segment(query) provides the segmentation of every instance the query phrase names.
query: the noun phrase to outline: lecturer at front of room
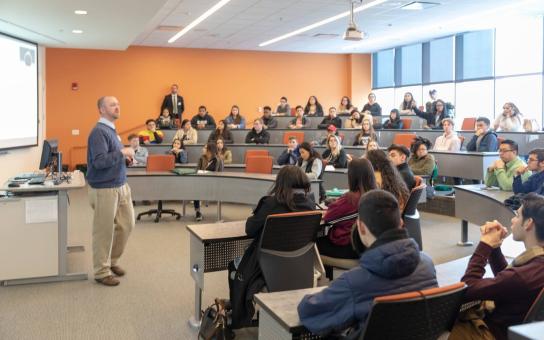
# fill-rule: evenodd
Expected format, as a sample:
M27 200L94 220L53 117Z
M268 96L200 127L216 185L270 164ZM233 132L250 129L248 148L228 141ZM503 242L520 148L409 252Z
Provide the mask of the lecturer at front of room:
M134 155L134 149L122 146L121 141L116 132L114 122L120 117L120 106L118 100L111 96L105 96L98 99L98 107L100 119L89 135L87 159L88 167L87 178L89 185L89 202L94 211L93 220L93 235L92 239L93 253L93 264L95 280L99 283L108 286L116 286L121 282L113 276L122 276L126 273L118 264L129 236L134 226L134 212L132 204L131 191L127 183L126 163L131 162Z

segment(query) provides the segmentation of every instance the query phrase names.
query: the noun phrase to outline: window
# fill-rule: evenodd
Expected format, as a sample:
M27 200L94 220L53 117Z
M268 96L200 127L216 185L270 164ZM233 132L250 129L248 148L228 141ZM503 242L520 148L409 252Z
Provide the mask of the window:
M438 82L454 81L454 36L445 38L434 40L429 43L429 82L433 83Z
M455 104L455 83L445 83L441 84L435 84L427 85L423 86L422 91L423 101L421 105L425 105L425 103L431 100L429 93L429 91L433 89L437 90L437 98L450 103Z
M461 42L462 47L458 53L458 67L457 80L463 80L494 77L493 76L494 35L493 30L487 30L483 31L479 31L466 33L458 36L458 42Z
M387 88L385 89L377 89L372 92L374 92L376 96L376 100L380 105L382 109L382 115L388 115L390 111L393 108L395 108L399 105L395 103L395 89L393 88Z
M395 85L394 78L394 69L395 53L395 49L391 49L389 50L381 51L373 54L373 88L393 87Z
M401 68L401 85L413 85L422 83L422 44L417 44L401 47L401 54L400 58Z
M542 52L543 46L543 28L542 17L525 17L521 19L514 19L510 20L505 24L496 28L496 76L518 75L531 73L542 72L543 56Z
M476 117L483 116L493 120L494 106L494 80L484 80L482 81L473 81L457 83L456 86L455 96L456 112L456 126L461 126L463 119L467 117Z
M542 74L525 76L511 77L497 79L495 85L495 118L503 112L502 108L505 102L513 102L518 108L523 115L523 118L536 119L541 125L542 121Z

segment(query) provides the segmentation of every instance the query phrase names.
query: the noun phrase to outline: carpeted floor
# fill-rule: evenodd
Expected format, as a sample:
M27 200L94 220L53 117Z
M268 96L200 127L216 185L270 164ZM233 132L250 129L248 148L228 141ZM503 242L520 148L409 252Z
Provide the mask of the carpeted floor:
M157 224L148 219L138 222L129 242L121 264L127 273L118 287L106 287L96 284L94 280L71 282L0 287L0 339L196 339L196 332L189 327L187 321L194 311L194 285L189 273L188 246L188 236L185 225L195 223L192 206L187 206L188 216L176 221L167 217ZM460 237L460 221L444 216L422 213L422 230L425 250L437 264L472 254L473 247L462 248L455 246ZM86 271L92 278L91 229L91 210L87 202L86 189L71 193L69 245L85 245L86 252L70 255L70 271ZM228 297L226 272L206 274L206 285L203 297L203 305L211 303L214 297ZM224 204L223 209L223 218L228 221L245 219L251 212L251 207ZM203 207L204 223L214 222L216 207L211 203L209 207ZM253 339L257 337L256 328L237 332L237 339ZM478 241L479 229L472 225L469 230L469 238L474 241ZM155 207L138 205L135 212L141 212ZM181 211L181 204L168 204L165 206Z

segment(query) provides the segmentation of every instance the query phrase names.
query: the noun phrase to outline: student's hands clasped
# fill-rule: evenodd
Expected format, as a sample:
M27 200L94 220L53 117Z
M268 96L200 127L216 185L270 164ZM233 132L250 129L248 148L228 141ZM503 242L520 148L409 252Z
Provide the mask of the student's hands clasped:
M506 237L509 231L496 220L493 221L487 221L484 225L480 227L481 235L480 241L492 247L492 248L496 248L500 247L503 241Z

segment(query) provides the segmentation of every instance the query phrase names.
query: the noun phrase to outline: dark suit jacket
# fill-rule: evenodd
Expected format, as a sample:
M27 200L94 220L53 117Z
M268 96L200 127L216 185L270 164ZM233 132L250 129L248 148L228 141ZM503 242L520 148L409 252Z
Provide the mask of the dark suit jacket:
M170 94L164 97L163 103L162 103L160 112L161 112L165 109L163 108L168 108L170 112L170 113L173 117L173 108L172 95ZM175 118L181 118L181 116L184 111L184 104L183 97L178 94L177 96L178 112L178 117Z

